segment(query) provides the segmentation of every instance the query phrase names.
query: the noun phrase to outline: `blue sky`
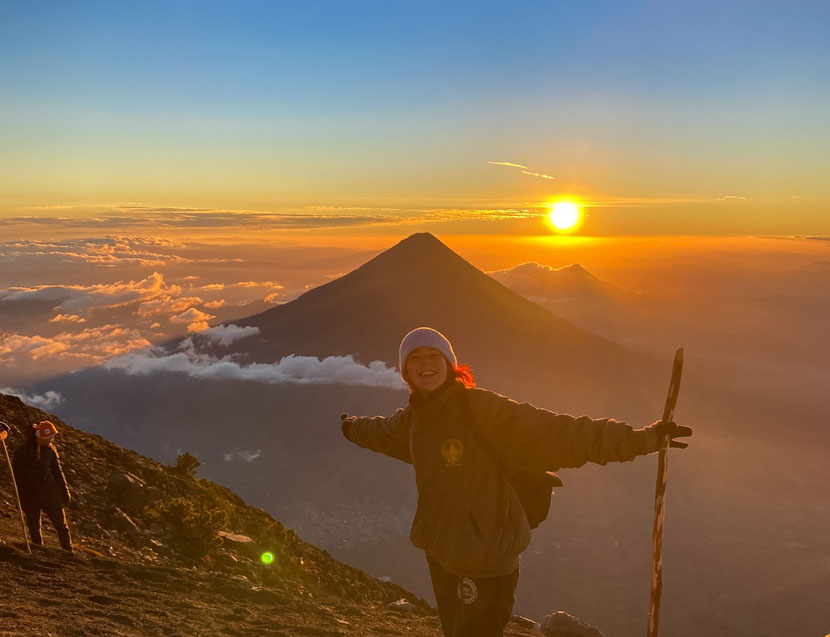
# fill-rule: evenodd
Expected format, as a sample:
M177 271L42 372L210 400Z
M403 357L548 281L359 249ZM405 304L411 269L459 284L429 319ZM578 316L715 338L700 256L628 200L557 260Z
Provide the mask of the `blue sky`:
M271 2L7 2L0 4L0 104L4 112L0 214L16 214L26 206L134 201L155 205L193 205L260 210L300 204L421 205L520 205L572 192L600 204L621 198L717 201L721 197L745 197L757 214L797 197L811 229L830 198L821 167L829 157L830 4L821 3L548 2L544 3L328 2L305 4ZM490 161L516 162L557 179L545 181L486 164Z

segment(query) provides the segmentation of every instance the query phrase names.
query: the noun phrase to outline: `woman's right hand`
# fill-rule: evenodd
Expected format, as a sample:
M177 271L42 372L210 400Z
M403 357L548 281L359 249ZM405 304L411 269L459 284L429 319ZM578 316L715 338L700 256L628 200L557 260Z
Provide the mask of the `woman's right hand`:
M341 429L344 435L346 435L347 430L351 423L355 421L357 417L348 415L347 413L341 413L340 417L341 419Z

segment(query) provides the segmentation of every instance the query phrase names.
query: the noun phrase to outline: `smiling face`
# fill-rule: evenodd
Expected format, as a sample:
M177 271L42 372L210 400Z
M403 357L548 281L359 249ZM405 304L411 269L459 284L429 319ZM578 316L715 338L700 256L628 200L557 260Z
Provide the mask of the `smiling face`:
M407 357L404 368L404 377L420 394L426 395L442 386L448 377L448 362L442 353L437 349L426 347L421 347L412 351Z

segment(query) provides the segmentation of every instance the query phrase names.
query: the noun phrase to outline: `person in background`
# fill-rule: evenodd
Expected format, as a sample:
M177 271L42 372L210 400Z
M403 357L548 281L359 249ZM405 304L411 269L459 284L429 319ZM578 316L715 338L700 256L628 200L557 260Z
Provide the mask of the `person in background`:
M399 368L410 389L409 405L389 417L357 417L341 414L342 434L353 443L414 465L418 501L410 535L412 543L425 551L443 632L448 637L500 637L511 616L519 570L519 557L530 542L530 524L511 477L520 471L539 472L593 463L623 462L657 451L664 436L669 436L672 447L688 446L672 438L692 435L691 428L658 422L639 430L614 419L596 419L558 414L476 387L469 367L459 364L449 340L435 329L424 327L408 332L399 346Z
M57 532L61 547L66 551L74 552L64 510L70 503L71 495L62 469L58 452L52 441L59 431L51 421L42 421L32 426L28 440L15 451L12 464L18 487L20 500L32 544L43 545L41 530L41 511L46 513Z

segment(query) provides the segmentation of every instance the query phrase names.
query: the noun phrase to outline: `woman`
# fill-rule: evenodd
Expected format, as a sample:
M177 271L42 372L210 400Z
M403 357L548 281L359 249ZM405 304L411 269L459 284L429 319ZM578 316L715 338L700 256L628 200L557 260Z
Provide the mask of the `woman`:
M46 513L57 533L62 548L69 553L74 552L64 510L69 504L71 499L70 492L62 469L59 455L52 441L59 431L51 421L42 421L33 425L28 440L18 448L14 455L13 466L21 504L25 517L31 540L34 545L42 545L41 522L41 511Z
M419 501L410 533L412 543L425 551L444 633L448 637L501 636L512 612L520 555L530 542L530 524L506 472L554 470L563 467L579 467L589 461L602 464L613 461L627 461L658 450L661 436L670 432L673 438L691 435L691 428L657 423L638 431L621 421L556 414L476 387L468 366L459 366L450 342L437 330L423 326L408 333L400 343L399 360L401 375L410 388L409 405L389 417L360 418L342 415L343 436L361 446L414 464ZM687 446L673 441L673 446Z

